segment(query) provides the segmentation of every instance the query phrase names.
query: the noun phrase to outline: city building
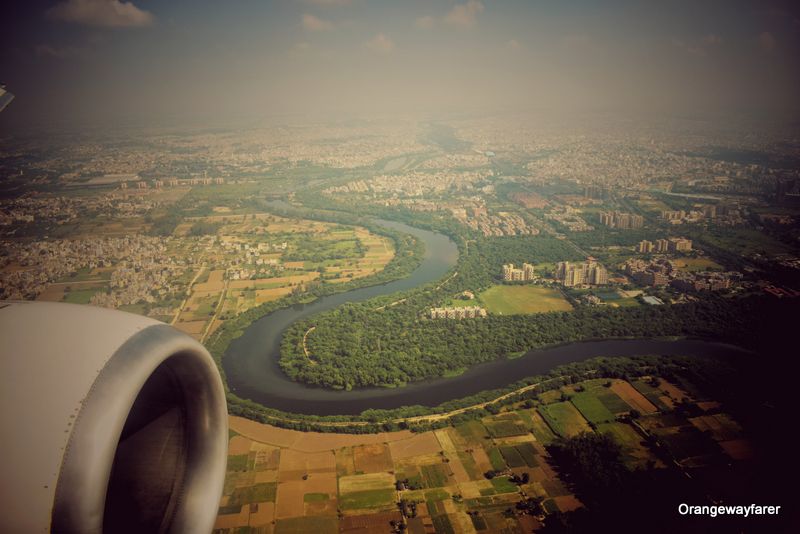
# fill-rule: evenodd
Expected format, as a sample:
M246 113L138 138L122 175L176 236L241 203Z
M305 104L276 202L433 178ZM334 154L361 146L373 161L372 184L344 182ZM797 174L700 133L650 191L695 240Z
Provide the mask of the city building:
M607 212L604 211L599 213L600 223L611 228L628 229L638 229L643 227L644 223L644 218L640 215L615 211Z
M606 285L608 282L608 273L606 268L592 259L590 259L584 262L572 264L569 262L559 262L556 267L556 278L561 281L565 287L572 287L584 285Z
M668 239L669 243L669 251L681 252L692 251L692 241L685 238L673 237Z
M486 317L487 313L486 310L478 306L470 306L466 307L450 307L430 308L430 319L461 319Z
M637 252L642 253L651 253L654 249L654 245L651 241L643 240L639 242L637 248Z
M531 281L535 279L534 266L528 263L523 263L522 269L515 268L513 264L504 264L502 268L503 280L506 281Z

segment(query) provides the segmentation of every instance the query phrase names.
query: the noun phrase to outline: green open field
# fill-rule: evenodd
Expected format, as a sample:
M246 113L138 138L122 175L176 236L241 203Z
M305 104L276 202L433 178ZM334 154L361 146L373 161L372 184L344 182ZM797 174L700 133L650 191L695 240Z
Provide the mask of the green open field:
M82 289L72 290L64 294L63 302L78 304L89 304L91 297L97 293L105 290L105 288L92 288L88 289Z
M267 483L260 483L245 487L236 488L231 495L228 502L228 506L240 506L244 504L260 502L274 502L276 497L277 483L273 482Z
M584 418L571 402L560 402L541 406L538 409L543 418L553 430L553 431L562 436L567 437L576 435L583 431L590 431L591 429Z
M514 413L512 418L504 414L504 416L483 422L492 438L500 438L527 434L527 430L523 424L523 421Z
M425 465L421 466L421 471L426 487L430 488L446 486L448 483L448 471L445 464L434 464L430 465Z
M524 410L518 410L517 412L525 423L527 424L537 441L545 445L547 445L555 440L555 436L540 415L535 409L528 409Z
M614 421L616 416L597 398L593 392L586 391L575 394L571 399L571 401L584 417L592 423L597 424Z
M791 247L757 230L750 228L715 228L703 234L702 240L730 252L747 256L756 253L767 255L791 252Z
M498 493L514 493L518 491L518 487L510 481L508 477L496 477L491 480L494 490Z
M559 290L545 287L528 285L495 285L477 295L476 299L467 301L461 300L455 300L451 305L464 306L479 305L484 307L488 312L503 315L528 314L558 311L571 311L572 307Z
M342 510L355 509L389 508L394 504L396 493L394 489L379 489L377 490L360 491L340 495L339 503Z
M677 264L680 270L692 272L714 270L724 270L723 266L708 258L702 257L696 258L677 258L672 261Z

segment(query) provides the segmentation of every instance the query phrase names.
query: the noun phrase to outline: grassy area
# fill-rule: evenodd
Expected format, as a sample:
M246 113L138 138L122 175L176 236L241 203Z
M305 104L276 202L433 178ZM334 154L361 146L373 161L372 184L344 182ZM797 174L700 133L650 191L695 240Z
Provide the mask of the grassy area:
M631 408L628 404L609 388L607 388L600 384L596 384L587 388L611 413L615 414L628 412ZM603 383L611 381L602 380Z
M514 493L518 492L518 488L515 484L510 481L508 477L496 477L491 480L493 487L497 493Z
M673 263L677 264L677 265L680 270L692 272L715 270L724 270L723 266L708 258L702 257L696 258L679 258L673 259Z
M592 423L597 424L614 421L615 417L597 397L590 391L578 393L571 398L571 401L584 417Z
M245 487L236 488L231 495L227 505L231 506L259 502L274 502L277 491L277 482L270 482L268 483L260 483Z
M319 502L324 502L330 499L329 495L326 493L308 493L304 495L304 502L310 503Z
M344 510L382 508L390 507L394 505L396 493L394 489L380 489L373 490L354 492L346 494L340 496L339 503L340 508Z
M84 289L72 290L65 293L63 300L65 302L77 304L89 304L92 296L99 292L105 291L105 288L92 288L88 289Z
M431 465L425 465L421 466L421 471L426 487L430 488L446 486L448 483L448 474L447 469L444 464L433 464Z
M506 466L506 463L498 448L489 448L487 451L488 456L493 469L497 471L505 470Z
M715 228L710 231L703 234L702 240L730 252L747 256L757 253L764 255L777 254L782 253L791 252L791 247L757 230L748 228L722 229Z
M529 285L495 285L482 292L473 300L454 300L452 305L462 306L479 305L485 307L489 313L505 315L540 313L555 311L570 311L572 307L558 289Z
M484 423L491 437L498 438L514 436L526 434L527 430L521 423L521 421L517 421L505 419L494 421L488 421Z
M589 431L590 428L586 421L571 402L560 402L541 406L538 409L543 418L554 431L561 436L567 437L576 435L583 431Z

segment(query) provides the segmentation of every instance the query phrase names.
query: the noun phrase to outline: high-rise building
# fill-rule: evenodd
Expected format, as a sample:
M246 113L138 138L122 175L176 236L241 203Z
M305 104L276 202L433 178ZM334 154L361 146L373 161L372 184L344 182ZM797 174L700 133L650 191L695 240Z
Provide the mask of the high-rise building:
M565 277L567 270L569 270L570 266L569 262L558 262L556 269L556 278L562 281Z
M644 240L640 241L637 247L637 251L640 253L651 253L653 250L654 246L652 242L647 240Z
M523 276L524 280L528 281L534 279L534 267L533 265L528 263L524 263L523 266Z
M522 269L518 269L514 267L514 264L504 264L502 268L503 281L531 281L535 279L534 266L528 263L523 263Z
M599 216L601 224L614 228L625 229L635 229L642 228L644 223L644 218L640 215L615 211L610 212L600 212Z
M672 251L683 252L692 250L692 241L685 238L674 237L668 239L669 243L669 249Z
M608 273L604 266L598 264L594 264L591 271L590 283L594 285L606 285L608 282Z
M669 249L669 241L665 239L659 239L655 241L654 251L657 253L664 253L668 251Z
M564 280L563 281L563 285L566 287L573 287L582 284L584 281L584 272L581 266L577 265L573 265L566 271Z

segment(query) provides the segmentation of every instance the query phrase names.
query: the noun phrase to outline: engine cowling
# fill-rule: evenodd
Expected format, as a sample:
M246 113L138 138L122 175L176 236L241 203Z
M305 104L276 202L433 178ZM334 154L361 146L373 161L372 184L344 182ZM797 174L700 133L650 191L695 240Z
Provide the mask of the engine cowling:
M3 493L0 503L0 532L211 532L224 482L227 448L227 415L224 390L216 365L204 347L192 338L158 321L127 313L80 305L32 302L0 302L0 422L3 435L0 465Z

